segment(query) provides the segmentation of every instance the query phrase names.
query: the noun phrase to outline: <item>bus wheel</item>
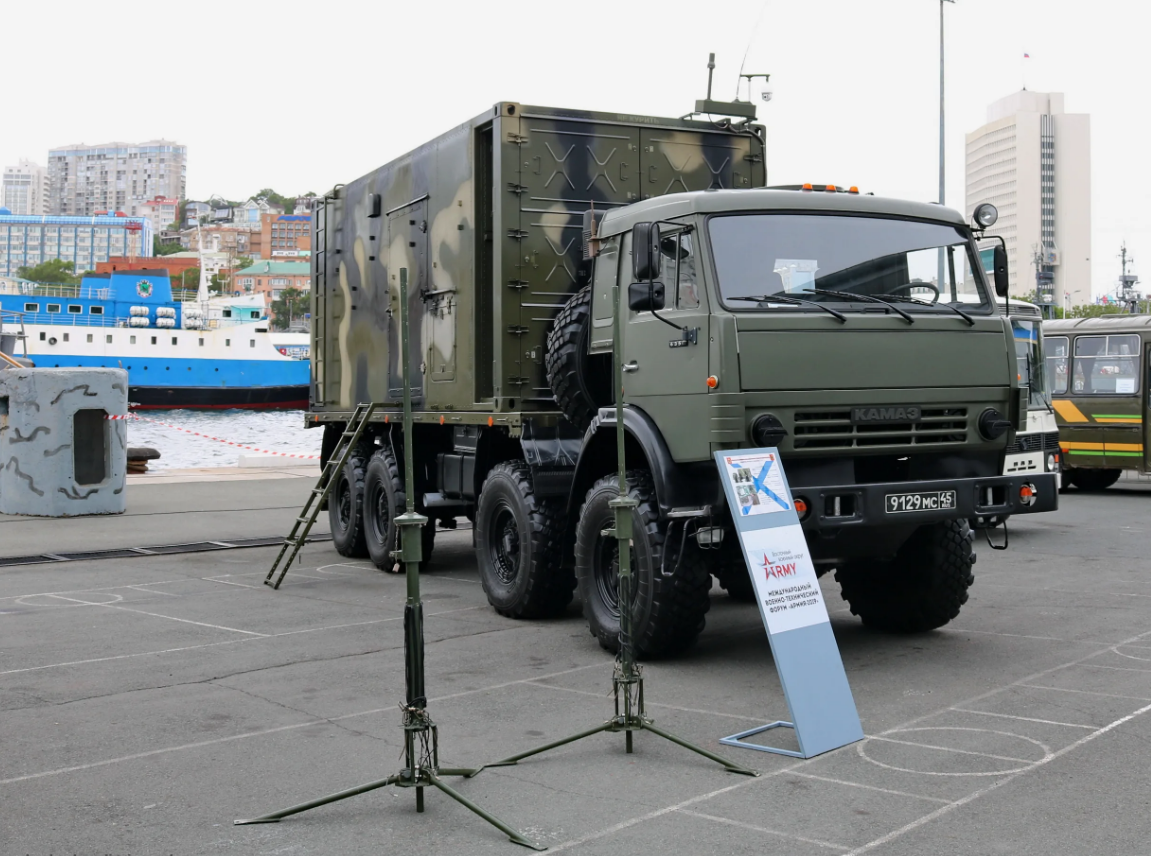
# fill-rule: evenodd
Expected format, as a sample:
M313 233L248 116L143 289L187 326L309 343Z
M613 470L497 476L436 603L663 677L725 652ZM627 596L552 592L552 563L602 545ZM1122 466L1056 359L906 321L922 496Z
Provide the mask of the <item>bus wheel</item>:
M573 598L574 580L562 557L562 509L558 500L536 498L529 468L523 461L506 461L493 467L483 484L475 514L475 545L480 581L490 604L502 615L514 618L542 618L562 613Z
M632 568L632 639L636 656L651 658L675 654L692 646L704 628L711 582L709 572L699 549L689 542L682 557L676 555L678 542L666 543L667 522L660 519L651 473L646 470L627 471L628 495L640 503L633 511ZM618 496L618 476L612 475L599 479L588 492L577 523L575 551L576 579L591 633L605 650L617 652L619 645L618 541L602 533L614 526L614 511L608 504Z
M1074 469L1070 478L1072 483L1081 490L1091 492L1104 490L1115 484L1122 474L1122 469Z
M900 549L893 559L886 561L871 560L846 563L837 569L836 578L853 614L858 615L866 626L885 631L907 633L923 632L941 627L957 616L968 598L968 590L974 580L971 570L976 558L972 550L973 534L966 521L947 521L920 527Z

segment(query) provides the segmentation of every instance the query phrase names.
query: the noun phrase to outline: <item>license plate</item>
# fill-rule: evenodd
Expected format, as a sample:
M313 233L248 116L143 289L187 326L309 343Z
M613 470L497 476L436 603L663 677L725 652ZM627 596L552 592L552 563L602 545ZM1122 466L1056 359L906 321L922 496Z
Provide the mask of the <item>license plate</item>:
M956 490L951 490L937 491L891 494L885 496L885 509L887 513L895 514L952 509L956 507Z

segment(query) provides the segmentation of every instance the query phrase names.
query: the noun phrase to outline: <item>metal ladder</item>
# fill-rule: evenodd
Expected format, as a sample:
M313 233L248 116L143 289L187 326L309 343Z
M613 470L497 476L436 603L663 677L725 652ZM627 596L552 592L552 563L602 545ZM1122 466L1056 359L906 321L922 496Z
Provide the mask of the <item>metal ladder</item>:
M377 407L375 403L359 403L355 410L336 446L322 470L320 477L310 494L265 579L264 584L278 589L291 563L305 543L321 507L331 491L336 474L342 470Z

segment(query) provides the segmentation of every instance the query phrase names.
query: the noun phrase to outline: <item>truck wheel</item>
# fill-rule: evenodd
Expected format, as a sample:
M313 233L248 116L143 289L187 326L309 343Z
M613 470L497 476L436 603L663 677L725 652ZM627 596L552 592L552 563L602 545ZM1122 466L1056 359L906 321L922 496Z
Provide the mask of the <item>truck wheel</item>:
M352 450L342 470L335 474L336 481L329 496L329 522L334 546L341 555L352 558L363 558L368 556L362 510L365 472L370 447L361 442Z
M581 431L586 430L598 409L611 403L611 371L609 359L588 354L592 291L590 285L576 293L559 313L548 336L545 363L549 384L561 412Z
M374 453L368 463L364 478L364 509L365 521L364 532L367 552L378 569L391 572L397 560L390 554L399 547L399 534L395 519L405 511L406 497L398 463L391 447L385 444Z
M482 487L475 515L476 554L480 580L489 602L501 615L513 618L542 618L562 613L573 598L574 578L562 561L562 509L558 500L536 498L529 468L523 461L508 461L496 465L489 473Z
M968 590L974 580L971 570L976 558L972 550L973 534L966 521L946 521L920 527L890 561L866 561L846 563L836 570L836 580L840 583L842 596L849 604L852 613L860 617L866 626L887 631L905 633L923 632L941 627L957 616L968 597Z
M714 556L712 571L720 585L733 600L743 603L756 603L757 596L742 553L737 532L727 532L718 551L699 551L706 560Z
M627 472L628 495L640 503L633 511L632 571L633 575L632 636L636 656L649 658L665 656L685 650L694 643L705 626L705 615L709 607L710 576L700 550L689 543L674 575L662 576L660 569L665 550L678 551L678 543L664 545L668 524L660 519L651 474L644 469ZM614 513L608 503L618 495L618 476L612 475L597 480L588 493L577 523L575 551L576 577L590 631L604 649L615 652L619 646L618 548L615 538L601 534L614 526ZM678 556L669 551L666 568L676 568Z
M1072 471L1071 480L1074 485L1081 490L1091 492L1104 490L1115 484L1123 473L1121 469L1088 469L1080 468Z

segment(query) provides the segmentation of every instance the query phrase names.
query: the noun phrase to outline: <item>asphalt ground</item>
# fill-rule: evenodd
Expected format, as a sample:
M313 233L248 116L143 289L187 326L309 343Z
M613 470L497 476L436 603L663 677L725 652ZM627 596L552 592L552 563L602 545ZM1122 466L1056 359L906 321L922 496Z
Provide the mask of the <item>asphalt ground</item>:
M625 755L623 735L602 735L470 780L450 779L461 792L556 853L877 854L1148 854L1151 667L1150 487L1125 482L1101 495L1065 494L1060 512L1013 522L1008 553L981 547L971 599L956 622L937 632L903 638L865 630L845 609L833 581L824 577L824 592L867 739L808 761L718 746L721 736L788 715L758 613L714 589L707 629L689 656L646 665L648 709L658 725L762 771L761 778L740 777L650 734L635 735L635 754ZM405 580L339 557L327 543L308 546L278 592L260 584L275 551L271 548L8 567L0 571L0 843L1 854L382 854L526 853L446 796L429 790L426 811L417 815L413 791L384 788L269 825L235 826L231 822L399 772L402 740L398 709L404 690L402 623ZM476 576L469 531L440 532L433 562L424 576L428 708L441 730L441 764L468 768L595 725L610 715L611 659L594 643L576 606L557 621L521 622L501 618L487 606ZM251 510L223 501L228 526L239 526ZM269 506L282 505L281 483L267 482ZM101 521L60 522L71 533Z

